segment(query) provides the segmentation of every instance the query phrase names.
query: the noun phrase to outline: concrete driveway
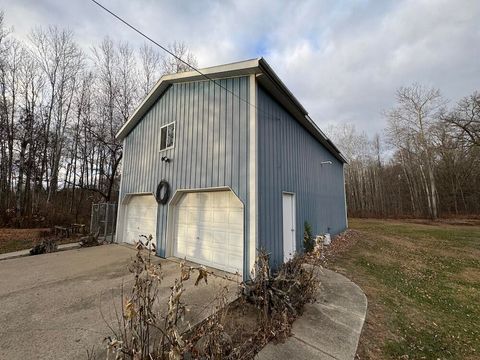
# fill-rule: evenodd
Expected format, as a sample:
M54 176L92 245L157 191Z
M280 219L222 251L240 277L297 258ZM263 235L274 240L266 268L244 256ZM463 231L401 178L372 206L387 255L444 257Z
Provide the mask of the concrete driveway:
M123 283L127 292L131 288L132 276L128 274L127 265L136 252L127 246L117 245L102 246L0 261L0 359L86 359L86 351L94 348L98 351L105 349L102 340L111 333L101 315L110 323L114 323L114 302L119 307L121 303L121 289ZM212 310L214 296L223 285L228 287L233 298L237 289L237 283L218 277L210 277L208 285L202 284L194 287L194 279L188 280L184 300L189 306L188 320L192 323L196 323L204 319ZM160 293L164 305L169 294L169 287L179 275L178 262L156 258L155 262L161 262L165 275Z

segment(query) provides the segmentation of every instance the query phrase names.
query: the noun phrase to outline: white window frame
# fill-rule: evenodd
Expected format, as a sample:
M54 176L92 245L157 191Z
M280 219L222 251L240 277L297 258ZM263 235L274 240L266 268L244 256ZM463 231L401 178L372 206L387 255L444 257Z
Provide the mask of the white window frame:
M172 146L164 148L165 149L160 149L159 152L163 152L173 148L175 147L176 133L176 125L174 120L173 122L171 122L160 127L160 148L161 146L161 138L162 130L163 128L168 128L169 126L173 125L174 136L173 137L173 142ZM168 133L168 129L167 129L167 133Z

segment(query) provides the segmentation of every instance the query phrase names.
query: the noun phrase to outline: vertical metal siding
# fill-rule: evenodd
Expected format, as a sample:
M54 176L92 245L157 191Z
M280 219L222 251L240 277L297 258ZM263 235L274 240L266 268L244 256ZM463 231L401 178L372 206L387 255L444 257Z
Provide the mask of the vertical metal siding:
M248 214L247 192L248 176L248 145L247 132L249 121L248 105L240 99L248 99L248 77L219 80L221 87L209 81L203 81L173 84L159 99L139 123L124 140L124 151L123 172L120 192L122 196L129 193L154 192L160 180L165 179L170 183L172 194L178 189L230 186L244 204L245 214ZM166 241L167 207L159 204L157 227L158 254L165 257ZM159 151L160 127L175 120L175 148L163 152ZM172 160L168 164L161 161L161 156L167 156ZM231 92L239 95L234 97Z
M296 230L297 250L303 249L303 236L304 222L308 221L312 226L315 234L325 233L329 230L333 235L346 229L345 198L343 180L343 165L259 85L258 92L258 177L259 246L272 254L272 261L275 266L283 262L283 242L282 191L295 192L296 210ZM331 161L333 165L321 165L321 161Z

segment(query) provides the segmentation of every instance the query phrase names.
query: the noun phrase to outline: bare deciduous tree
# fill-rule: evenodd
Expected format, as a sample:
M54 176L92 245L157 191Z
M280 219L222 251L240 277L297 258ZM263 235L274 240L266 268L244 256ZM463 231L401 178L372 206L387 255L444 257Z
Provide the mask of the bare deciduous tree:
M473 94L462 99L457 105L454 110L445 117L445 121L456 129L458 138L463 139L471 146L475 146L480 147L480 92L474 92Z
M77 43L73 32L53 26L46 28L34 28L27 42L16 41L13 33L5 27L3 12L0 12L0 222L10 222L13 216L19 219L36 217L43 215L54 221L68 218L68 214L73 214L75 220L88 214L88 204L95 200L111 201L116 199L119 180L119 170L122 157L122 144L115 139L116 133L129 117L140 101L163 73L188 70L185 65L162 57L152 48L144 45L137 52L127 43L115 43L107 38L100 44L92 48L92 56L86 56ZM195 59L184 43L175 43L170 47L173 52L196 65Z
M57 191L59 184L59 173L64 146L65 132L78 79L78 74L83 66L84 58L74 39L72 30L62 30L52 25L49 29L38 28L32 31L31 37L35 56L47 79L48 84L49 102L46 114L47 119L45 131L43 168L48 188L47 203L51 200L52 195Z
M185 43L181 42L174 42L168 45L168 50L172 53L176 55L176 57L166 54L162 59L162 70L163 74L167 74L184 72L194 70L191 68L199 66L196 58L188 48ZM192 67L191 67L187 65L183 62L189 63ZM180 61L178 58L179 58L185 62Z
M143 44L140 49L140 56L141 68L140 72L142 76L142 80L141 89L143 94L141 95L146 96L156 82L160 76L161 57L159 53L154 49L146 44Z
M445 103L439 95L438 91L418 87L399 90L400 100L395 108L385 114L390 118L385 146L379 136L368 137L365 133L358 133L352 125L332 127L327 131L340 148L348 160L345 170L348 209L351 216L399 216L432 217L433 207L436 203L437 215L460 214L477 214L480 210L480 148L472 144L470 135L458 128L448 120L460 108L472 108L471 104L465 107L465 99L461 100L449 115L445 117L443 107ZM434 183L432 187L427 166L431 166Z
M412 159L418 167L419 172L428 204L428 208L429 216L435 220L438 216L438 195L434 170L435 166L434 147L435 145L433 136L435 124L441 119L444 111L445 103L438 89L428 89L418 84L414 84L409 87L403 87L398 90L396 95L397 105L385 114L388 120L387 135L389 142L397 149L408 154L408 159Z

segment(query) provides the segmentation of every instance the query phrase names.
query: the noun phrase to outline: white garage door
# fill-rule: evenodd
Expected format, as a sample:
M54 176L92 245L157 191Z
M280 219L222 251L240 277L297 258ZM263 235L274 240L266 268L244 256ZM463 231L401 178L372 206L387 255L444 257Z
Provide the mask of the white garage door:
M156 246L156 233L157 203L153 195L133 195L130 199L127 205L126 210L124 233L123 241L133 244L138 240L140 235L144 235L148 237L151 233L153 237L153 242ZM146 239L142 239L143 242Z
M216 191L212 192L185 193L177 205L175 212L174 255L178 257L230 272L237 272L242 273L243 267L243 205L237 197L230 191Z

